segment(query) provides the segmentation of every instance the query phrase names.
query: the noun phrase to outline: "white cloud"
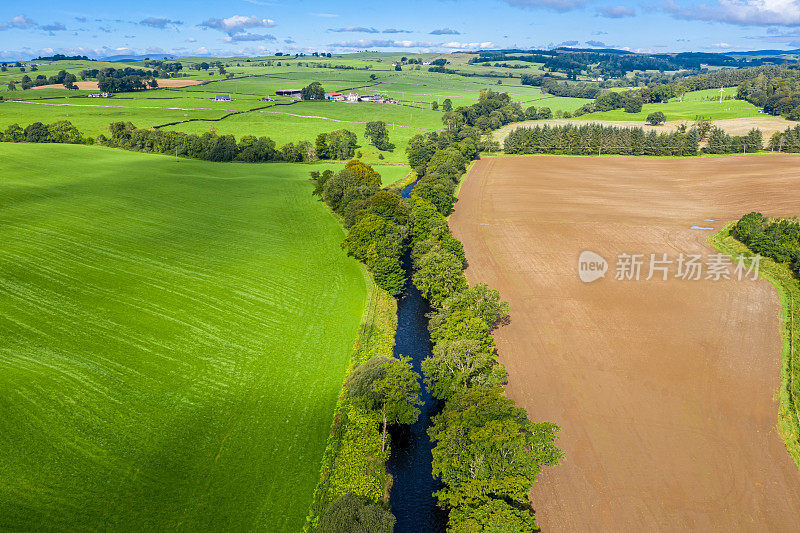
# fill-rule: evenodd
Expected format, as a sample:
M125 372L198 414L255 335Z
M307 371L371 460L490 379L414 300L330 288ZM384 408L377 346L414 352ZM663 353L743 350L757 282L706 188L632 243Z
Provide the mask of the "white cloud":
M329 46L340 48L352 48L356 49L369 48L421 48L438 46L438 43L433 43L417 41L403 40L399 41L395 40L367 39L361 39L357 40L332 42Z
M445 48L457 50L470 50L483 49L496 48L497 46L495 43L489 41L485 42L474 42L470 43L458 42L449 42L441 45Z
M587 2L587 0L503 0L508 4L515 7L530 8L542 8L554 10L560 12L565 12L583 7Z
M27 29L34 28L38 27L38 24L24 15L18 15L9 21L5 24L0 23L0 31L11 29Z
M275 22L270 19L260 19L255 16L248 17L240 15L235 15L224 19L212 18L203 22L198 26L218 30L231 35L244 32L249 29L256 28L266 28L275 26Z
M436 29L430 32L431 35L460 35L460 32L456 30L446 27L447 28Z
M630 17L635 16L635 10L626 6L622 5L618 5L614 6L608 6L601 8L597 10L598 15L609 18L619 18Z
M353 26L348 26L340 28L330 28L326 31L340 33L346 32L363 33L379 33L379 30L371 27Z
M229 43L239 42L258 41L266 41L277 40L274 36L267 34L239 33L227 36L223 40Z
M175 26L184 24L183 22L178 20L173 20L165 18L147 17L139 22L140 25L147 26L160 29L164 29L168 26L173 25Z
M713 21L746 26L770 25L791 26L800 24L800 1L796 0L718 0L711 4L702 4L683 6L672 0L667 0L662 9L679 19Z

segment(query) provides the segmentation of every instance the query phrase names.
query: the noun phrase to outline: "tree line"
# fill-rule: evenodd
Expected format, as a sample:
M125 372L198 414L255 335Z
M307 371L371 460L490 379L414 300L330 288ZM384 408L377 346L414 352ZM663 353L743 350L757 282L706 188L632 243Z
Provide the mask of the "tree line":
M731 136L720 128L712 127L705 133L700 127L682 128L672 132L645 131L642 127L625 127L607 126L600 124L520 127L510 132L504 142L504 152L510 154L557 154L580 155L604 154L646 156L695 156L702 152L715 154L756 152L763 149L763 140L761 130L754 129L744 136ZM701 150L700 143L706 139L706 145Z
M287 143L280 147L269 137L242 136L238 140L232 135L218 135L214 132L207 132L201 135L158 129L137 128L130 122L116 122L109 125L110 137L102 134L95 138L83 136L70 121L60 121L50 125L37 122L24 128L15 123L0 132L0 142L66 143L77 144L94 144L134 151L164 154L216 162L228 162L232 161L252 163L275 162L307 162L319 160L347 160L353 158L358 147L356 134L346 129L340 129L318 135L315 142L301 141ZM368 122L364 134L380 149L392 148L385 122Z
M800 278L800 222L796 219L770 219L757 212L752 212L743 216L734 226L731 234L753 251L778 263L788 263L794 275Z
M505 396L502 386L506 380L506 371L498 361L491 331L508 316L508 308L497 292L484 285L469 286L463 273L466 262L462 244L451 234L446 218L455 203L454 189L470 160L477 159L472 125L466 121L448 135L422 135L408 147L409 162L421 176L411 197L411 254L414 268L413 281L433 308L428 321L433 345L432 355L422 363L426 385L435 397L445 402L443 410L433 420L429 433L433 444L433 474L444 482L444 488L435 494L441 507L449 510L448 531L502 530L507 531L532 531L536 529L528 494L542 467L557 464L562 454L555 444L559 429L555 424L530 422L525 411ZM504 98L487 95L487 101L476 110L490 114Z

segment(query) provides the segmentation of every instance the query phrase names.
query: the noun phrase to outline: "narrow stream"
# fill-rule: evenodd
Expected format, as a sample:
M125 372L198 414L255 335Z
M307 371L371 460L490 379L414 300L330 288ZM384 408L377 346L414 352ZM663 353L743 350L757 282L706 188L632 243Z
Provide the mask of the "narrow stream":
M432 447L427 431L432 417L440 411L441 405L425 388L423 383L421 399L424 403L418 421L411 426L395 428L392 432L392 453L386 467L394 479L390 497L391 510L396 518L395 533L437 533L446 531L447 513L437 507L433 493L442 487L432 476ZM396 337L395 354L411 358L414 370L421 375L421 362L431 354L431 345L426 314L430 309L428 304L412 281L410 275L412 269L410 251L404 256L404 267L409 276L404 294L398 303L398 321ZM402 191L402 196L408 199L413 189L413 184Z

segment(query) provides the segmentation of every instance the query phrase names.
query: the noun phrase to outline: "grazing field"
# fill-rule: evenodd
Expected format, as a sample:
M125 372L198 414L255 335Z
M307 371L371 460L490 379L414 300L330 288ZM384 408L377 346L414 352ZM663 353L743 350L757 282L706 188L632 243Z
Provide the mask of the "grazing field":
M3 176L0 186L0 503L0 531L300 531L311 500L334 409L365 304L367 289L362 268L338 247L345 233L324 205L312 197L307 165L209 163L84 146L0 144Z
M550 107L552 111L573 111L591 100L556 97L543 93L539 87L521 85L520 78L504 78L468 77L427 71L427 66L405 66L403 71L395 71L392 65L393 55L373 54L363 59L354 53L345 59L293 58L271 58L272 66L263 66L265 61L255 59L250 63L237 59L223 60L232 79L220 76L216 70L196 71L190 65L209 58L180 59L184 66L182 73L193 77L159 81L161 88L118 94L106 99L85 98L88 93L96 91L96 81L78 81L79 91L47 86L34 89L9 91L6 85L0 85L0 96L8 100L0 105L0 131L15 123L25 126L34 122L50 123L68 119L86 136L108 135L110 122L129 121L139 128L164 127L171 130L201 134L211 130L220 134L269 136L279 144L301 141L314 142L318 134L344 128L357 134L363 161L370 163L406 163L405 149L410 138L419 133L442 130L443 102L449 98L454 107L475 104L481 90L490 89L507 93L523 106ZM367 95L380 94L400 100L402 105L369 103L303 102L273 95L278 89L298 89L318 80L327 91ZM367 121L383 121L390 125L389 137L396 150L380 153L363 137ZM62 61L43 65L30 75L52 75L62 68L76 74L89 66L85 61ZM106 66L145 68L143 63L99 64L95 68ZM231 101L213 101L214 94L231 94ZM11 79L19 79L23 72L5 73ZM335 65L353 67L347 70L330 68ZM261 101L268 96L275 98L275 102ZM437 111L432 109L434 101L440 105Z
M495 334L500 355L509 372L508 393L537 419L551 420L562 427L560 443L567 453L562 466L542 474L532 496L538 522L545 531L695 530L700 531L800 531L800 475L776 430L781 348L777 293L767 281L676 280L674 263L668 280L647 280L650 253L676 261L678 254L715 254L705 239L729 221L755 209L770 217L800 214L800 196L792 193L800 182L798 156L753 155L734 158L661 159L538 157L487 158L477 162L465 179L450 225L467 250L469 282L494 285L510 303L512 322ZM586 284L578 278L577 259L587 249L606 257L610 268L604 279ZM641 281L614 280L619 253L646 254Z
M691 120L698 118L713 120L743 118L765 116L752 104L743 100L724 100L720 102L718 88L687 93L684 97L682 102L677 98L673 98L669 102L644 104L641 111L637 113L627 113L622 109L586 114L580 118L585 119L621 121L639 121L644 122L649 114L659 111L664 113L668 121ZM736 95L736 87L726 89L726 95L731 96Z

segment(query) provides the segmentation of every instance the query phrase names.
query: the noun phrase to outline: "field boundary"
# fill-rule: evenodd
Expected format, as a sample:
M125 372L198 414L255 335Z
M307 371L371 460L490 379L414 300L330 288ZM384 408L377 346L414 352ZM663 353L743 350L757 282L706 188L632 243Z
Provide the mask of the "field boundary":
M797 403L799 382L797 377L800 373L800 350L798 344L800 333L795 327L795 316L798 312L796 306L800 299L800 282L793 275L790 269L785 265L764 257L760 261L759 275L777 289L781 306L780 318L782 343L781 368L781 381L778 393L778 416L777 429L796 465L800 470L800 414ZM717 250L730 256L735 259L741 254L748 256L754 256L748 247L731 236L731 231L736 222L730 222L718 232L709 236L708 243Z
M378 419L374 416L356 413L358 409L347 399L343 381L342 388L334 410L330 433L320 465L320 477L313 496L302 532L313 532L329 504L348 491L369 499L388 502L392 479L384 465L390 454L390 445L386 446L385 454L371 454L369 449L362 446L348 446L349 432L374 432L378 439ZM393 357L397 319L397 303L394 297L376 285L370 273L362 266L365 281L368 286L368 297L346 375L347 376L361 364L372 357L377 356ZM335 478L347 478L349 486L344 488L336 486ZM352 466L367 467L366 472ZM364 417L368 427L362 424Z

